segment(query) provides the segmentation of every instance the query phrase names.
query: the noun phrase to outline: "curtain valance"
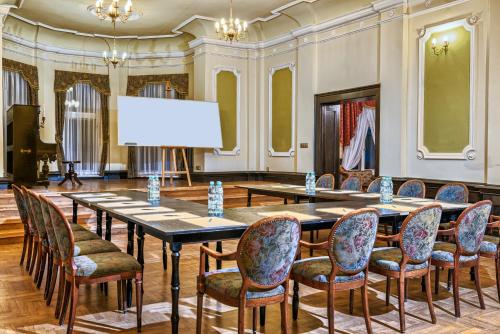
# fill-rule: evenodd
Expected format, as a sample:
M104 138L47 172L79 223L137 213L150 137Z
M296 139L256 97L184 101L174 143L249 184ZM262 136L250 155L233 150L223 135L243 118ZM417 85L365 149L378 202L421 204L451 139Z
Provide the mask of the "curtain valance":
M38 74L37 67L27 64L8 59L4 58L3 57L2 62L3 69L16 72L19 72L28 83L32 90L38 90L39 88Z
M138 96L140 90L144 88L147 84L152 83L157 83L164 82L171 87L176 90L179 94L183 95L187 95L189 87L188 84L189 80L188 78L188 74L166 74L162 75L147 75L129 76L127 86L127 96Z
M107 96L111 96L109 77L108 75L104 75L87 73L64 71L56 70L55 73L54 88L55 92L65 92L71 87L77 83L81 82L85 82L89 84L93 87L100 93Z

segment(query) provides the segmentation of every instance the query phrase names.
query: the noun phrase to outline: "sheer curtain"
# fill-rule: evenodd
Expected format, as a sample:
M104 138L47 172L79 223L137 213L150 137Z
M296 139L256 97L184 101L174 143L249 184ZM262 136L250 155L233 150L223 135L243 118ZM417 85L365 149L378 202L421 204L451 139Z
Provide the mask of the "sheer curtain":
M364 149L365 141L368 133L368 129L372 130L371 131L372 137L374 143L376 142L375 133L376 133L375 129L376 125L375 116L375 108L373 107L364 106L362 111L358 118L354 136L351 140L349 146L345 147L343 156L342 165L346 170L351 170L358 165L361 160Z
M17 104L30 104L30 88L28 83L19 72L11 71L7 70L3 70L3 106L4 114L12 105Z
M136 152L136 168L138 176L146 176L154 174L161 174L161 165L162 159L161 152L161 148L157 147L137 147ZM174 98L176 97L171 95L173 90L168 91L168 97L165 83L149 83L137 94L142 97L157 98Z
M99 174L100 164L102 149L102 126L101 103L101 95L90 84L84 83L78 83L66 92L66 101L76 100L79 104L78 107L66 105L63 136L63 143L66 160L81 161L81 163L75 165L75 169L79 175L95 176Z

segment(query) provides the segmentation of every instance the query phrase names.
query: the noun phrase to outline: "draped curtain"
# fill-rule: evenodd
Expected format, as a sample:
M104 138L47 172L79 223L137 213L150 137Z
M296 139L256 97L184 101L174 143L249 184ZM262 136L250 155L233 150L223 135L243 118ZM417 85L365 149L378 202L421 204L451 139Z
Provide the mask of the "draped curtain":
M28 98L27 100L22 102L24 104L38 105L38 91L39 87L37 67L27 64L15 61L3 57L2 62L2 68L4 76L6 72L12 75L14 75L10 73L14 73L26 82L28 86L28 90L27 94ZM5 79L4 82L4 102L6 96L14 96L12 95L5 95ZM16 102L12 104L20 103L21 102Z
M101 95L92 86L87 83L78 83L73 86L74 89L68 90L65 97L67 101L74 100L79 102L79 107L69 106L65 106L65 114L63 134L63 145L66 159L70 161L80 161L80 164L75 164L75 169L78 174L83 175L98 175L101 169L102 149L103 144L102 137L102 124Z
M28 83L23 77L20 72L16 72L8 70L3 69L3 105L4 117L6 112L13 104L31 104L31 91L30 87Z
M359 164L361 160L367 135L370 128L374 144L376 141L375 135L376 131L375 107L370 104L365 104L361 106L361 111L355 122L356 126L349 141L349 145L344 147L344 152L342 162L342 166L347 170L351 170ZM355 108L359 108L360 104Z
M56 129L56 137L58 166L61 173L63 174L65 170L62 161L67 159L65 149L63 143L64 130L66 122L66 108L65 104L67 91L71 87L84 83L90 86L100 98L99 106L95 108L100 110L100 130L95 132L95 136L99 137L101 150L99 154L99 162L96 174L104 175L105 166L109 155L109 109L108 102L110 94L110 87L108 75L103 75L87 73L61 71L55 70L54 88L56 96L56 113L55 117Z

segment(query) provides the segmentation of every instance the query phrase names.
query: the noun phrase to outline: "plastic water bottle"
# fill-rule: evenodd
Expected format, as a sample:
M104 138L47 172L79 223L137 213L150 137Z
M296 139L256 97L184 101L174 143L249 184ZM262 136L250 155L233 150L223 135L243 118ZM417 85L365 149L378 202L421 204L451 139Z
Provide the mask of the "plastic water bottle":
M158 175L156 175L154 176L155 186L155 201L160 201L161 193L161 186L160 181Z
M154 175L148 177L147 193L147 197L148 201L154 202L160 200L160 182L158 176Z
M153 201L154 199L154 181L153 176L149 176L148 178L147 189L147 197L148 201Z
M306 193L309 193L310 191L310 178L311 174L309 171L306 175L305 185L306 191Z
M310 172L310 178L309 193L311 194L315 194L316 188L316 183L315 172Z
M210 217L215 216L215 185L214 181L210 181L210 183L208 189L208 214Z
M223 215L223 188L221 180L216 182L215 191L216 194L215 199L216 197L215 204L215 216L220 217L224 216Z
M380 197L380 202L384 204L389 204L393 202L393 185L392 178L387 176L383 176L381 180Z

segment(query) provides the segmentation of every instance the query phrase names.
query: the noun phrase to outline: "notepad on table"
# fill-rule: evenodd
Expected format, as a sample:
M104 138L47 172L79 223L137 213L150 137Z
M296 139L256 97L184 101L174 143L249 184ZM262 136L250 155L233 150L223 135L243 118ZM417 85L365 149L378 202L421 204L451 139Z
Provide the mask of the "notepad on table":
M198 218L199 216L186 212L174 212L170 213L153 214L139 215L135 215L134 217L142 220L148 222L162 221L169 220L180 220L192 218Z
M322 193L333 194L351 194L360 193L359 191L349 190L330 190L326 191L322 191Z
M98 203L96 204L106 208L112 208L131 207L144 206L148 206L152 205L148 202L142 201L125 201L121 202L108 202Z
M242 226L246 226L246 224L239 222L219 217L198 217L200 218L182 219L181 220L181 221L198 226L203 227L221 227Z
M119 201L128 201L132 199L130 197L122 196L115 196L113 197L93 197L85 198L86 201L91 202L100 202Z
M354 211L354 209L341 207L335 207L333 208L327 208L317 209L316 211L333 214L340 215L344 215L353 211Z
M164 207L147 207L143 208L139 207L141 208L130 208L120 209L114 210L117 212L121 214L132 214L130 215L138 214L159 213L161 213L172 212L176 210L170 208Z
M107 197L116 196L116 194L112 193L84 193L80 194L72 194L73 197L78 198L84 198L101 197Z
M414 207L396 204L378 204L374 205L369 205L368 207L372 208L389 210L401 212L412 212L417 209L418 209L418 207Z
M300 221L304 221L311 220L320 219L320 217L300 213L291 211L274 211L270 212L259 212L258 214L262 216L267 217L282 215L286 215L291 216L296 218Z
M378 193L363 193L359 194L354 194L350 195L353 197L364 198L380 198L380 194Z
M455 203L441 202L432 202L427 205L435 205L433 204L441 205L443 209L464 209L468 207L470 205L468 204Z

